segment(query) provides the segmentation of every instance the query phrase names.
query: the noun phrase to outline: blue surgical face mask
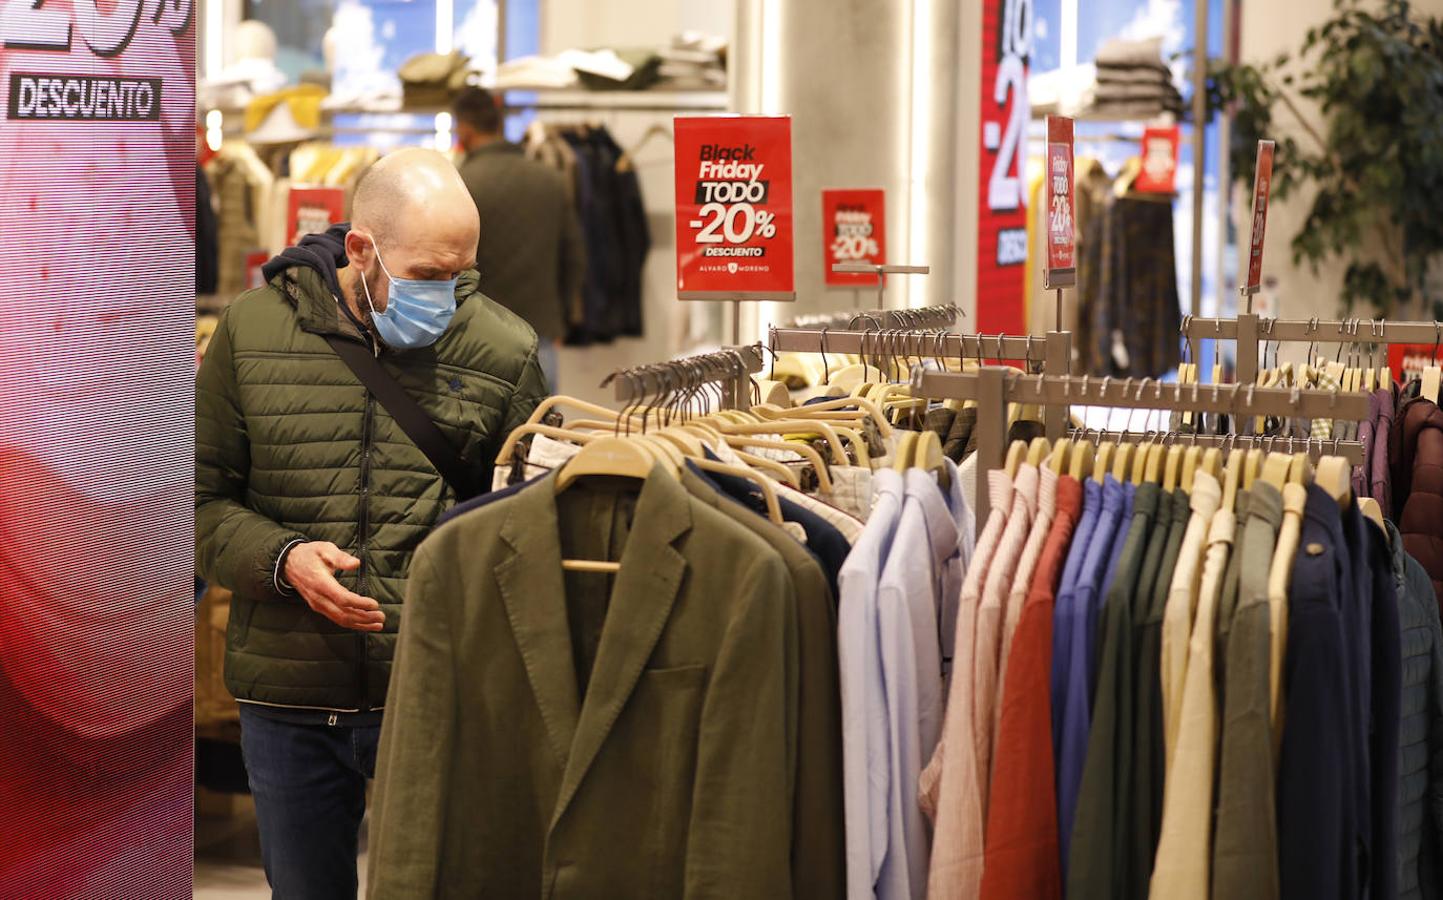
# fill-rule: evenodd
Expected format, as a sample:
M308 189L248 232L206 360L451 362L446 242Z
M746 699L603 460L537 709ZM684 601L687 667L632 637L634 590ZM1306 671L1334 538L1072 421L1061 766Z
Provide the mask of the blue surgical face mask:
M383 313L375 310L363 272L362 282L374 325L380 338L387 346L400 350L417 349L434 344L446 330L456 310L455 293L457 279L437 280L399 279L391 276L379 254L379 249L372 238L379 264L390 282L389 300Z

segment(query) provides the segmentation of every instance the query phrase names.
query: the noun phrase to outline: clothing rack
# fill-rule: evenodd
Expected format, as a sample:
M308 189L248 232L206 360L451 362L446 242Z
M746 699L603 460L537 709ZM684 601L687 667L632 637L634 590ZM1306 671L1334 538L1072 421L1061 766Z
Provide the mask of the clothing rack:
M1387 344L1432 342L1436 347L1443 332L1443 323L1436 321L1389 321L1357 318L1340 320L1266 318L1254 313L1241 313L1234 319L1185 317L1182 330L1192 345L1192 357L1198 358L1196 342L1202 339L1236 340L1236 382L1247 384L1255 382L1259 371L1260 346L1261 342L1362 343Z
M934 306L894 310L882 309L859 311L851 311L801 316L791 321L787 328L820 328L853 329L859 324L873 326L875 331L890 328L914 329L932 327L945 328L955 323L962 311L954 303Z
M1366 393L1280 388L1262 388L1251 385L1211 386L1170 384L1147 380L1080 377L1068 375L1029 375L1008 367L984 366L976 372L950 373L931 371L919 366L914 368L911 386L915 396L937 399L976 400L978 408L977 419L978 486L976 501L978 522L985 521L990 505L986 489L986 471L1003 467L1006 451L1008 403L1041 405L1048 409L1073 404L1201 413L1226 413L1234 415L1327 418L1361 421L1369 417L1369 398Z
M617 370L602 382L602 387L615 383L615 400L628 404L640 404L676 391L699 391L707 385L720 385L723 389L723 403L728 408L737 409L745 407L751 388L749 376L760 372L763 367L762 345L753 345L725 348L716 352Z
M1289 453L1307 452L1314 461L1326 455L1343 457L1353 465L1360 465L1364 457L1364 448L1361 442L1336 439L1323 440L1319 439L1230 434L1214 435L1190 433L1160 436L1165 444L1192 447L1247 450L1256 449ZM1155 433L1128 431L1121 432L1091 429L1074 429L1068 436L1075 439L1097 439L1101 442L1118 441L1134 444L1160 437Z
M1042 363L1043 371L1055 374L1069 374L1071 363L1071 332L1053 330L1040 339L1034 335L1011 336L915 331L833 331L827 328L773 328L769 332L768 344L773 353L785 352L854 354L863 356L932 357L984 360L1017 360ZM1044 409L1044 425L1048 438L1055 441L1064 435L1068 414L1065 405Z

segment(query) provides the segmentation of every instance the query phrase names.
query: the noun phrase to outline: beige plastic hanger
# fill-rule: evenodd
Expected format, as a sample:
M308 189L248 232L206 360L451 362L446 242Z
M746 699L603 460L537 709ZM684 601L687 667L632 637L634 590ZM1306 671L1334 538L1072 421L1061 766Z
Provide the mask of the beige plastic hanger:
M1072 439L1064 437L1059 440L1051 449L1045 464L1058 476L1063 474L1070 455Z
M769 479L751 470L704 458L693 460L693 463L702 470L746 479L759 487L765 502L767 518L775 525L783 524L778 495L774 486Z
M1242 485L1244 464L1246 455L1244 451L1234 449L1228 456L1224 469L1222 507L1230 513L1236 511L1236 498L1239 489Z
M1167 448L1163 470L1163 486L1166 491L1172 492L1177 489L1183 461L1185 456L1185 448L1177 444L1173 444ZM1195 472L1196 459L1193 463Z
M1023 441L1013 441L1010 445L1006 457L1004 467L1009 478L1015 479L1021 464L1026 457L1029 449L1028 443Z
M555 482L556 493L564 492L578 479L593 475L630 478L645 481L657 466L658 459L640 441L619 437L601 437L588 443L561 467ZM587 560L562 560L562 568L567 571L615 573L620 571L620 562Z
M1027 461L1030 465L1040 468L1043 464L1050 451L1050 444L1046 437L1037 437L1028 445Z
M560 428L537 424L525 424L515 428L507 438L494 461L497 466L509 465L512 460L515 450L521 439L530 434L540 434L561 441L584 445L592 440L597 436L567 428Z
M1315 473L1315 484L1327 491L1341 506L1346 507L1351 504L1351 467L1345 458L1337 456L1324 456L1318 462Z
M903 472L912 465L918 435L914 432L908 432L903 435L893 461L893 470Z
M941 487L950 487L950 476L945 463L940 439L934 431L920 432L913 444L913 466L935 474Z

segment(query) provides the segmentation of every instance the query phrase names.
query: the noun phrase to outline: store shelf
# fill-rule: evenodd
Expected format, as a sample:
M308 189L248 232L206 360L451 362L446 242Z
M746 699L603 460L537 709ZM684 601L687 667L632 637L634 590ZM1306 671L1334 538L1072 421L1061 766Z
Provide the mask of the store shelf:
M637 91L535 90L518 88L504 89L507 107L519 109L602 109L664 111L726 111L729 107L729 95L722 91L708 91L704 92L655 90ZM520 95L526 99L515 99Z

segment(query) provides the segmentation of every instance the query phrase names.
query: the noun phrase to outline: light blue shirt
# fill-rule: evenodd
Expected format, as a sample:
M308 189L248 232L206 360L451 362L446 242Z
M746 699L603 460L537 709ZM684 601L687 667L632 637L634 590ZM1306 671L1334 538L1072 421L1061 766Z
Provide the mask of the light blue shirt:
M839 574L838 643L843 735L844 802L848 900L873 898L887 848L889 817L887 813L891 766L877 615L877 594L883 566L891 549L903 506L904 478L889 468L874 472L872 511Z
M888 829L887 848L876 888L877 900L920 900L925 899L930 848L929 832L917 794L922 770L933 755L941 735L945 709L942 621L955 622L963 579L962 548L966 540L957 516L967 516L965 502L956 506L953 492L940 490L935 477L918 468L906 472L904 502L878 588L878 626L889 743ZM944 640L950 650L951 636Z

